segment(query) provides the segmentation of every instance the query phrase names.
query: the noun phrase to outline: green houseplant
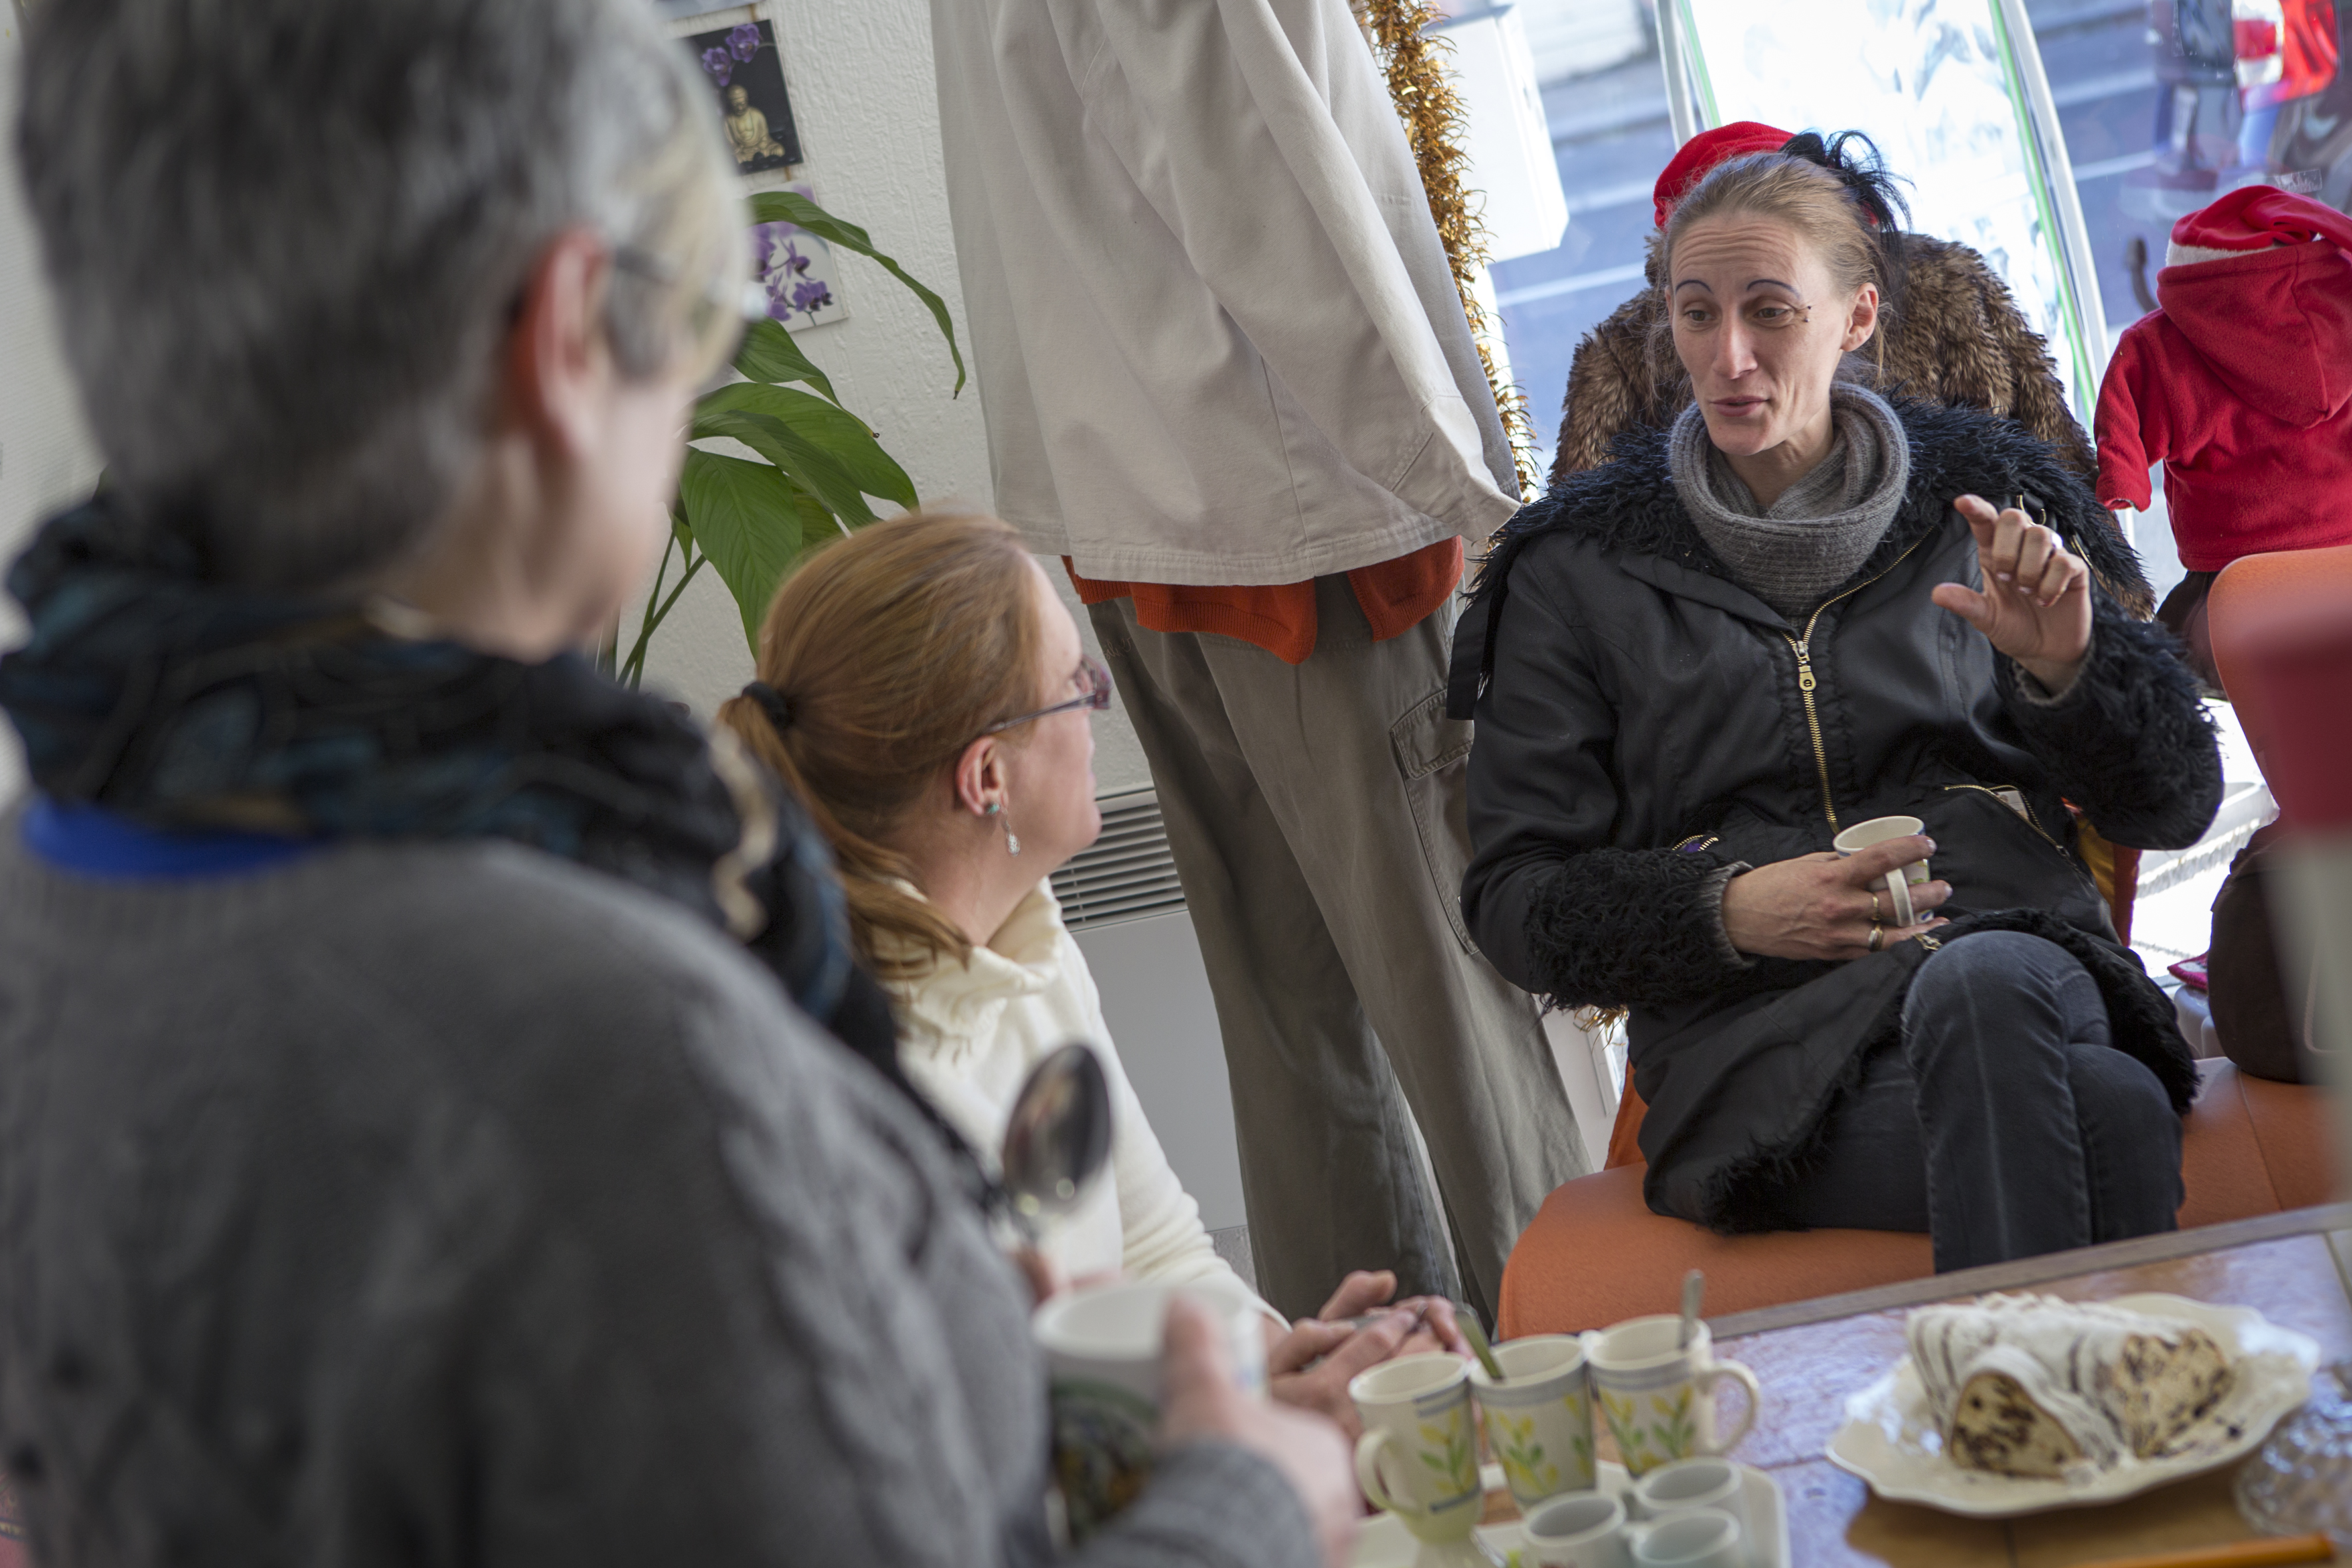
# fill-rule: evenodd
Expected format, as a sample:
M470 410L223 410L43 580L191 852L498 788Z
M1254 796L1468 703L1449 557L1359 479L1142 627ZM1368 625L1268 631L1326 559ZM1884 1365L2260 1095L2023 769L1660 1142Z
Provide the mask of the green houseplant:
M672 531L631 647L610 656L614 674L632 687L641 682L649 642L693 578L707 565L715 570L739 605L748 643L752 643L773 591L799 557L814 545L875 521L868 497L912 509L919 501L912 482L864 422L844 407L829 381L780 323L762 318L747 330L732 364L745 379L719 387L698 399L688 437L730 437L757 455L750 459L688 447L672 514ZM808 197L784 191L756 194L748 203L753 224L786 221L828 243L872 258L921 299L938 323L957 372L952 396L965 385L965 369L944 300L876 247L866 230L830 215Z

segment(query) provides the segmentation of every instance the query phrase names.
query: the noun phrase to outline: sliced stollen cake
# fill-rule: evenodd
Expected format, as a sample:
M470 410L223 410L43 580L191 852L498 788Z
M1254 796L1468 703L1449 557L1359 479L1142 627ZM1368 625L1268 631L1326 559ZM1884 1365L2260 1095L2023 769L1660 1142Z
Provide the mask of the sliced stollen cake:
M1997 1294L1975 1303L1919 1310L1906 1320L1906 1339L1928 1402L1956 1464L2016 1476L2059 1477L2079 1465L2106 1469L2126 1457L2156 1458L2228 1392L2231 1374L2226 1357L2209 1333L2187 1322L2094 1304Z

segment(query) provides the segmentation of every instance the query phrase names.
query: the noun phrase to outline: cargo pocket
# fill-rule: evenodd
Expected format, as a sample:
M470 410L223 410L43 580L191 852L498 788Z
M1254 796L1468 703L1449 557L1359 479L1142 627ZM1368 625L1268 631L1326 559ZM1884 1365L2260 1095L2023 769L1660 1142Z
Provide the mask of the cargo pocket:
M1411 708L1391 726L1392 750L1434 894L1465 952L1478 953L1462 913L1460 893L1467 861L1466 798L1466 763L1474 732L1472 723L1445 716L1445 690L1441 686Z

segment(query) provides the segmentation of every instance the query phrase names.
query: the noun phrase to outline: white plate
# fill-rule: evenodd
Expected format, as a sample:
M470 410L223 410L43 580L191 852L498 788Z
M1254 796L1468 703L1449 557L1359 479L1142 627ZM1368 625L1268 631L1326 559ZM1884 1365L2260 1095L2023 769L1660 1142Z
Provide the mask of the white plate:
M2307 1399L2319 1346L2305 1335L2273 1325L2252 1309L2215 1306L2166 1293L2118 1297L2111 1306L2183 1320L2207 1330L2230 1357L2237 1374L2227 1396L2159 1458L2130 1458L2082 1482L2009 1477L1959 1468L1948 1458L1914 1363L1906 1352L1891 1372L1846 1401L1846 1421L1829 1443L1828 1458L1867 1482L1879 1496L1976 1517L2006 1517L2116 1500L2233 1461L2260 1445L2278 1419Z
M1766 1553L1752 1561L1752 1568L1790 1568L1790 1549L1786 1510L1779 1489L1766 1472L1742 1464L1747 1514ZM1384 1511L1364 1521L1350 1559L1350 1568L1412 1568L1419 1545L1395 1515ZM1511 1568L1538 1568L1527 1551L1520 1524L1513 1521L1479 1527L1475 1533ZM1631 1479L1622 1466L1603 1460L1597 1466L1597 1489L1622 1496L1630 1491ZM1488 1466L1495 1472L1489 1490L1502 1490L1499 1466Z

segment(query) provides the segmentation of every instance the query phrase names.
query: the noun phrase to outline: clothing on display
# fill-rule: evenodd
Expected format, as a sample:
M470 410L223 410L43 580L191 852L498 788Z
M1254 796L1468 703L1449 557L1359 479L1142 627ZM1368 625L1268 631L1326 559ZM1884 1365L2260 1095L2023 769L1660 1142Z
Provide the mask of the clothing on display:
M1508 1248L1550 1189L1590 1167L1533 1004L1491 973L1462 931L1455 889L1467 848L1460 805L1465 736L1437 715L1463 538L1483 540L1517 510L1517 468L1403 132L1365 40L1342 0L1241 0L1161 16L1103 0L933 0L933 41L958 256L1001 515L1039 552L1065 558L1141 740L1214 997L1231 1078L1253 1254L1264 1295L1288 1314L1313 1312L1349 1268L1395 1268L1402 1293L1458 1293L1491 1310ZM1416 1123L1442 1194L1430 1193Z
M2352 218L2322 204L2267 186L2247 186L2179 221L2155 288L2159 308L2123 332L2103 383L2096 418L2100 500L2108 507L2148 508L2150 464L2162 462L2166 501L2181 563L2193 573L2215 573L2244 554L2352 543Z

